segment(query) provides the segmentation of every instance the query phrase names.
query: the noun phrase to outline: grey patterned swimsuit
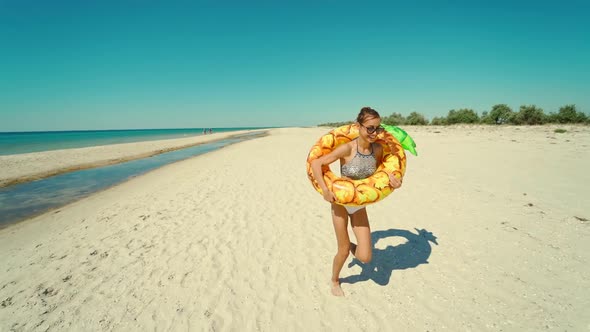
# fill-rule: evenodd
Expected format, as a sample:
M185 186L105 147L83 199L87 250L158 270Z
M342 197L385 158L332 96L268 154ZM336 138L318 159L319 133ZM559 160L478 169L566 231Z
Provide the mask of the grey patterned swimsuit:
M362 154L358 150L358 141L357 144L357 151L354 157L347 163L341 166L341 175L349 178L355 180L362 179L366 178L370 176L375 172L377 167L377 163L376 159L374 155L374 143L371 144L371 153L367 155Z

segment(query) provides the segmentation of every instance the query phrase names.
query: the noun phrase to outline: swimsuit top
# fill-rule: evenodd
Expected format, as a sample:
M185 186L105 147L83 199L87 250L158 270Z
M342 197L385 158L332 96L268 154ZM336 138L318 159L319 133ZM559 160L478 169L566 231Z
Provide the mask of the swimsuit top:
M355 180L362 179L366 178L370 176L376 171L377 165L377 161L374 155L374 147L372 142L371 147L371 153L367 155L362 154L358 150L358 142L357 145L357 151L354 157L347 163L341 166L341 175L349 178Z

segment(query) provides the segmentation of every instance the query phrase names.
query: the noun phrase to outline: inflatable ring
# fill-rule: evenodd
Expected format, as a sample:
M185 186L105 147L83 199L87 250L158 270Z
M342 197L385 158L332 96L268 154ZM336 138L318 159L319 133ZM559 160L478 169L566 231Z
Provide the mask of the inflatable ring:
M365 179L355 180L337 177L326 164L322 168L323 178L329 190L333 192L336 198L335 203L348 206L364 206L381 200L394 191L390 185L389 174L399 175L399 179L404 176L406 167L406 156L403 148L400 143L391 133L385 131L377 136L376 142L383 146L383 155L381 163L373 175ZM312 175L311 162L331 152L337 147L351 141L359 136L358 125L352 124L336 128L320 138L312 147L307 157L307 175L314 188L322 195L322 191Z

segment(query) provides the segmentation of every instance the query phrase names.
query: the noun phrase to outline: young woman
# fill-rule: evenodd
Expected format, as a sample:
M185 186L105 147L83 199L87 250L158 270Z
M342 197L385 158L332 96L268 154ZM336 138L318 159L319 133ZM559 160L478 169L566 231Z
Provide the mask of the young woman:
M324 199L331 203L332 219L337 241L338 249L333 261L331 284L331 290L334 296L345 296L340 285L339 275L350 251L360 262L367 263L371 261L372 255L371 233L367 213L365 207L350 207L334 204L335 196L327 187L323 179L322 166L328 165L339 159L341 167L341 176L353 179L362 179L371 176L376 170L382 159L383 147L375 142L378 134L385 130L380 126L381 118L377 111L369 107L363 107L357 117L356 123L359 127L359 137L348 143L339 146L330 153L315 160L311 164L313 175L322 190ZM348 234L348 220L349 216L351 221L352 228L358 244L351 243ZM389 175L391 187L396 189L401 186L402 180Z

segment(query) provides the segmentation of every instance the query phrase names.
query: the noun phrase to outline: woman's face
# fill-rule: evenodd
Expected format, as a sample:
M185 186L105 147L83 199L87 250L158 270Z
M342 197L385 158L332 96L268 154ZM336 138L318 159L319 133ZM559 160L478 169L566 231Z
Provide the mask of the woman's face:
M360 134L363 138L372 143L376 141L377 135L381 133L384 129L380 127L381 123L381 118L377 117L371 118L365 118L363 122L360 125Z

